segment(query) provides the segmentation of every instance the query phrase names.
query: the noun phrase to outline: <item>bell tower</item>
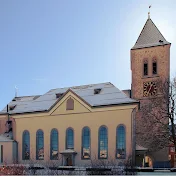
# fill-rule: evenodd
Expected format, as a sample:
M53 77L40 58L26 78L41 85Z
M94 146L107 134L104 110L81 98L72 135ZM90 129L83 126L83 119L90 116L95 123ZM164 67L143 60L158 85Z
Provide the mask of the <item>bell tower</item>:
M164 37L151 19L149 14L146 22L135 44L131 49L131 69L132 73L131 96L132 98L140 101L140 107L149 103L149 100L154 97L157 98L157 95L159 95L159 87L157 83L159 81L164 82L170 78L170 49L171 43L168 42ZM151 158L153 158L153 162L156 161L164 161L168 160L168 149L164 148L161 150L159 150L150 154ZM146 141L142 139L145 136L141 136L136 132L136 144L141 146L147 149ZM144 127L140 124L145 124L144 118L140 114L136 119L136 129L141 129Z
M136 99L141 101L141 103L149 98L149 97L154 96L157 94L157 86L156 81L159 79L164 81L165 79L169 79L170 75L170 49L171 43L168 42L161 33L151 19L149 15L147 20L135 44L131 49L131 63L132 79L132 83L131 88L132 98Z

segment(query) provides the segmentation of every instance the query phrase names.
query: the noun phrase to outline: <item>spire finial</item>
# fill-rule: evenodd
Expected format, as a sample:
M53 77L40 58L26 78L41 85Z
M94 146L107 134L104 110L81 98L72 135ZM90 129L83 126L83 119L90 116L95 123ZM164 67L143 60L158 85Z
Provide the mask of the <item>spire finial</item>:
M150 19L150 11L151 5L149 6L148 19Z

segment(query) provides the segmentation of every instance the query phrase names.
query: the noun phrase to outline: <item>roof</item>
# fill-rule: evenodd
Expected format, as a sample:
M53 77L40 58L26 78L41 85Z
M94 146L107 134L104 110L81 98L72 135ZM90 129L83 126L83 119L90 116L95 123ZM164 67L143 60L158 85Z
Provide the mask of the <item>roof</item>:
M0 142L13 142L12 138L12 134L10 133L4 133L6 134L1 134L0 137Z
M148 149L144 147L137 144L136 145L136 151L147 151Z
M135 49L150 47L155 46L161 46L165 45L170 44L164 37L153 22L150 18L148 18L138 38L135 44L132 48L132 50Z
M135 100L130 98L124 93L117 88L112 84L109 82L105 83L95 84L92 84L79 86L63 88L52 89L46 93L35 98L37 96L29 96L13 98L17 101L11 101L8 105L10 106L8 107L16 105L14 109L13 110L9 110L9 114L16 114L23 113L36 112L47 111L55 105L60 99L56 98L56 94L61 93L65 93L69 91L70 90L83 100L92 107L106 106L109 105L130 104L128 103L137 103L139 102ZM94 94L94 89L98 89L99 87L101 90L99 94ZM7 109L6 106L1 112L0 110L0 114L6 113Z

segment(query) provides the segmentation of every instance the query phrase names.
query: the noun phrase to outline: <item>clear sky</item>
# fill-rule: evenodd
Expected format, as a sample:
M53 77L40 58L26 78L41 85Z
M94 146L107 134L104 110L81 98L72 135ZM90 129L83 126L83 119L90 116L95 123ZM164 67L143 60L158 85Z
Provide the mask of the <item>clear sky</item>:
M15 96L15 84L18 88L18 96L28 95L43 94L53 88L72 86L95 83L107 82L111 82L120 89L126 89L130 88L131 82L130 57L130 50L135 43L147 19L148 11L148 6L152 4L151 13L151 18L167 40L172 43L171 50L171 75L176 73L176 1L174 0L85 0L6 0L0 0L0 110Z

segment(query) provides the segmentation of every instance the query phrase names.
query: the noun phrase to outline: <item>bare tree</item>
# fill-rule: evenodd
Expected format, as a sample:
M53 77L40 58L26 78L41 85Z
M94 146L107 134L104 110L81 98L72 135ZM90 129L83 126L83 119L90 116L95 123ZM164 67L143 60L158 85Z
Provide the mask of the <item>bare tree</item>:
M166 81L158 80L157 85L157 96L149 98L149 99L141 101L141 105L140 110L137 115L136 127L137 143L142 145L143 143L149 150L150 151L156 151L163 148L168 146L169 144L173 144L175 147L175 152L176 150L176 130L175 126L176 108L176 79L171 80L173 81L164 80Z
M101 160L94 157L91 161L90 167L86 169L87 171L87 175L136 175L136 172L135 167L132 162L131 157L130 157L126 160L120 162L117 160L110 157L109 156L107 160L105 159L101 159Z

